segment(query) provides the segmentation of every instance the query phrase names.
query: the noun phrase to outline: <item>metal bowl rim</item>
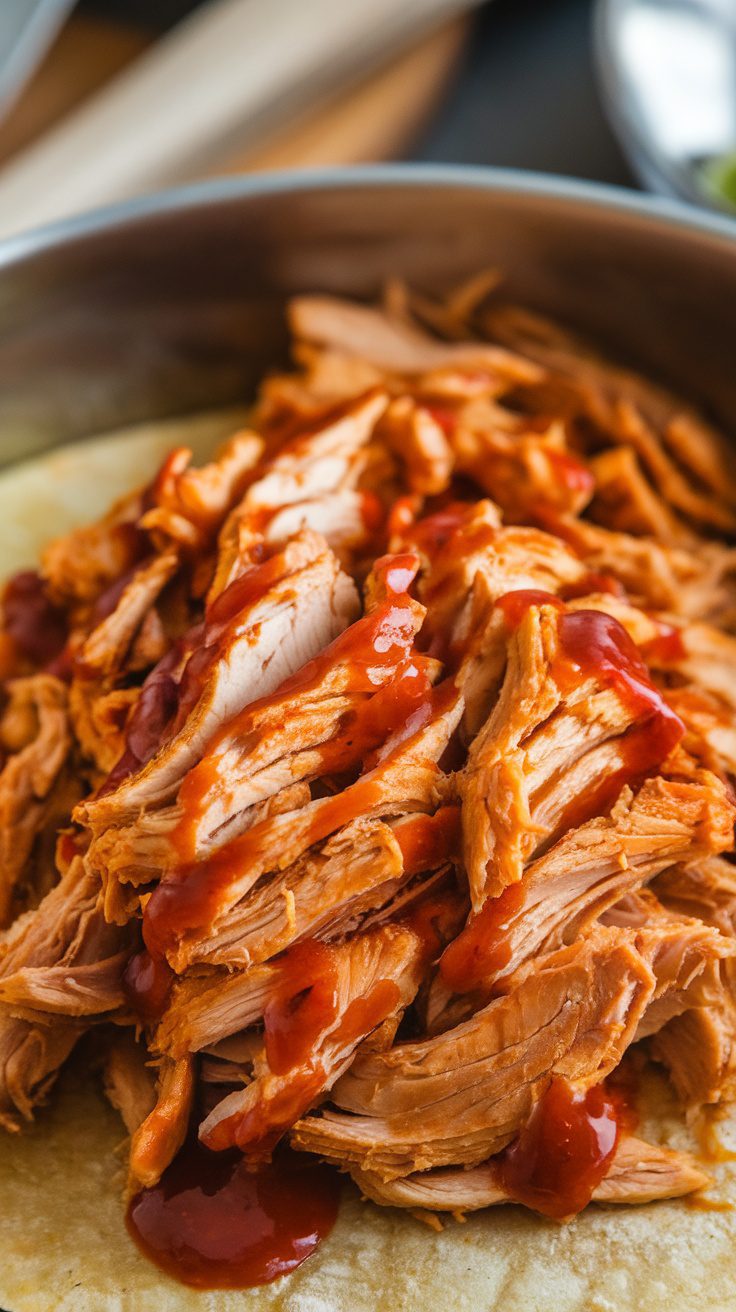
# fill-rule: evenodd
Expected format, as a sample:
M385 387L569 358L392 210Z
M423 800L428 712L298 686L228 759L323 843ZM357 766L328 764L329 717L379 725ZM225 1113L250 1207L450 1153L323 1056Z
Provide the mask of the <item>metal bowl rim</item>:
M681 233L722 239L729 244L736 241L736 218L705 211L684 202L630 191L626 188L533 171L449 164L404 163L330 168L313 168L221 177L153 193L23 232L0 242L0 270L41 253L150 219L176 215L192 215L219 203L242 199L354 188L377 189L402 185L420 190L427 187L465 188L510 197L536 197L543 201L571 201L583 211L587 209L658 222Z

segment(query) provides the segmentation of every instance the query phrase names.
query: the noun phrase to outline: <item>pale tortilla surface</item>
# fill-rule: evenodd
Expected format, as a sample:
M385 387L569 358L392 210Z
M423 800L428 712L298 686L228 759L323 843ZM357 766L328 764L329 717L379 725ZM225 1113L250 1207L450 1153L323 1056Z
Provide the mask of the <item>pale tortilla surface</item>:
M732 1312L736 1307L736 1211L695 1209L682 1199L631 1208L592 1206L564 1227L510 1206L470 1215L463 1224L449 1217L439 1234L405 1213L365 1204L347 1183L336 1228L320 1250L291 1276L255 1290L199 1292L177 1284L142 1257L125 1230L122 1201L125 1144L122 1123L101 1094L98 1077L78 1058L64 1074L33 1125L19 1135L0 1135L0 1304L6 1312L381 1312L650 1312ZM48 538L98 516L114 498L148 478L172 444L191 445L200 459L244 421L245 412L232 412L136 429L72 447L0 474L0 560L3 574L33 564ZM694 1147L665 1080L652 1070L642 1081L642 1136L677 1147ZM736 1205L736 1164L713 1166L715 1182L707 1197ZM736 1116L718 1126L722 1144L736 1151Z
M247 424L248 410L242 407L140 425L108 434L103 437L75 443L0 471L0 583L12 572L37 565L40 552L50 539L101 517L116 499L151 479L166 454L175 446L191 447L195 465L209 458L219 443Z

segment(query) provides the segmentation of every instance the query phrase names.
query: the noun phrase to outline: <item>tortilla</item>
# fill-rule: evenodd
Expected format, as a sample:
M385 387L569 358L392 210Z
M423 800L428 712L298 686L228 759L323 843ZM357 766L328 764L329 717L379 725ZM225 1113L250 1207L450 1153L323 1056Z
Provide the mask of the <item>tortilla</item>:
M4 1138L0 1158L0 1197L2 1201L2 1262L0 1266L0 1299L7 1312L210 1312L419 1312L440 1308L445 1312L629 1312L665 1308L670 1312L722 1312L733 1308L736 1273L736 1211L697 1210L680 1199L638 1207L593 1206L563 1227L508 1205L469 1216L463 1224L449 1217L441 1234L407 1214L363 1203L347 1183L336 1227L317 1253L292 1275L255 1290L199 1292L178 1284L147 1262L128 1235L123 1218L122 1123L100 1093L97 1079L79 1063L63 1075L47 1107L24 1134ZM689 1142L665 1080L651 1073L642 1084L646 1102L660 1111L642 1126L645 1136L683 1147ZM730 1163L715 1169L717 1181L709 1196L736 1203L736 1169ZM721 1141L736 1148L736 1119L720 1128Z
M460 1221L448 1218L439 1234L410 1215L362 1202L347 1182L336 1228L318 1252L291 1276L254 1290L199 1292L173 1282L141 1255L125 1229L123 1212L122 1123L102 1095L97 1074L79 1057L63 1074L36 1122L20 1135L0 1137L0 1302L6 1312L223 1312L441 1312L639 1312L660 1307L672 1312L725 1312L733 1308L736 1279L736 1210L706 1210L703 1204L674 1200L637 1207L590 1207L573 1221L560 1227L515 1206L498 1207ZM241 410L137 428L66 448L0 474L0 557L3 575L33 563L46 540L101 514L112 499L149 477L172 444L190 445L199 460L246 418ZM664 1078L650 1070L642 1078L642 1137L681 1148L696 1148ZM736 1162L713 1167L715 1181L708 1198L736 1205ZM718 1125L721 1142L736 1151L736 1115Z
M239 407L126 428L95 439L74 443L0 472L0 581L19 569L37 567L40 552L50 540L102 516L114 501L151 478L168 452L175 446L191 447L195 464L207 459L224 439L247 423L249 410Z

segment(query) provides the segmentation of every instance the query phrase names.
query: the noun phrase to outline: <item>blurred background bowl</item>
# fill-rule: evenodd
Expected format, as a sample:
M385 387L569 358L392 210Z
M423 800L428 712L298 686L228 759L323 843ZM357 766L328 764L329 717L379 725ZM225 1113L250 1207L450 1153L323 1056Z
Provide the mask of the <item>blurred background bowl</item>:
M372 297L388 277L402 276L424 291L439 291L491 264L505 271L503 293L594 333L604 345L701 401L728 427L736 413L732 344L736 330L736 223L673 203L564 179L487 169L400 165L332 172L275 174L219 180L137 201L7 241L0 246L0 461L6 463L42 449L118 425L248 398L259 375L284 357L283 305L288 296L308 289Z

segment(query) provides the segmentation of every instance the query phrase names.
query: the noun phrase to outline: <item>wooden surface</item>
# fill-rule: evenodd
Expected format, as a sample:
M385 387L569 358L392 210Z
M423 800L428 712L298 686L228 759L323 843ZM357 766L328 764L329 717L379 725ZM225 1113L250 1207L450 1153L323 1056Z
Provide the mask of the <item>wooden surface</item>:
M321 106L245 155L234 145L228 158L213 158L200 173L211 174L303 166L357 163L395 158L406 152L437 106L456 67L467 30L467 20L457 18L351 90ZM0 164L56 124L66 112L79 105L146 48L152 36L139 30L87 18L76 18L67 25L23 95L0 126Z

